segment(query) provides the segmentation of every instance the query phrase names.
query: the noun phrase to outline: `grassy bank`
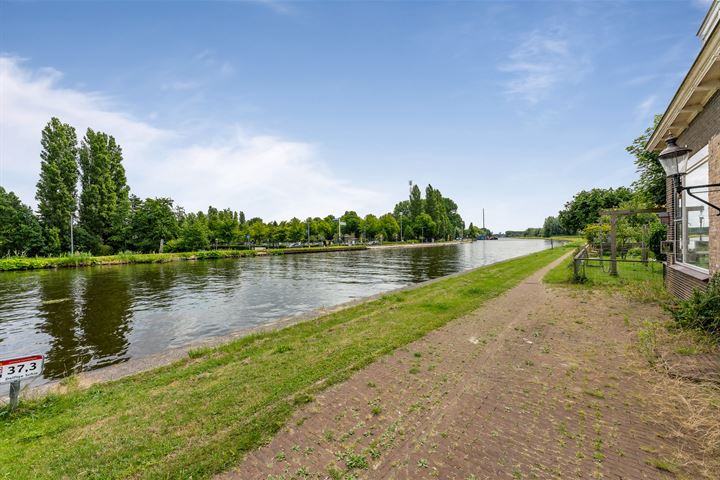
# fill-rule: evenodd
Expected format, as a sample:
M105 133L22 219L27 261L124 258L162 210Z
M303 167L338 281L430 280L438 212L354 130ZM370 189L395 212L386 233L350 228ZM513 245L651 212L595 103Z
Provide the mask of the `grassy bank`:
M189 358L172 365L85 390L22 403L18 411L0 413L0 478L204 478L235 465L245 452L267 441L283 424L298 405L313 401L314 394L349 377L352 373L384 355L469 312L513 286L533 272L570 250L563 247L496 264L407 291L398 292L278 331L250 336L217 348L191 352Z
M367 249L365 246L331 246L325 247L291 248L269 249L263 251L247 250L214 250L190 252L166 253L154 253L146 254L129 252L108 256L94 256L87 254L79 254L56 257L16 257L0 258L0 271L8 271L87 266L150 263L160 263L184 260L194 260L251 257L261 254L276 255L306 253L318 253L334 251L359 250Z

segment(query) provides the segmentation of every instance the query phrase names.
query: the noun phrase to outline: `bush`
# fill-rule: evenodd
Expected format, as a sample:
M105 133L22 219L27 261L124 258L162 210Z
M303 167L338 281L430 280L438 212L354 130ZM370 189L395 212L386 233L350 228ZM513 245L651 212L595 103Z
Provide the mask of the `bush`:
M716 273L711 279L706 292L694 291L690 299L680 302L673 310L673 315L680 326L687 328L701 329L714 335L720 337L720 273Z
M181 241L178 239L174 239L167 241L164 246L163 251L169 253L175 252L179 252L181 248Z
M661 253L661 244L667 237L667 233L666 226L660 222L654 222L650 224L649 231L648 246L658 260L665 261L665 254Z

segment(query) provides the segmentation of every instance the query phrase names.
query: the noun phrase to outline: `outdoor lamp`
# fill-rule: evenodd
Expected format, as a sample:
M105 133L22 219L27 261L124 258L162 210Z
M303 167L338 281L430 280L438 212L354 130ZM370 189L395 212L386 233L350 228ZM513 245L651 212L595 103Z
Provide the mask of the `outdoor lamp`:
M681 147L676 144L677 138L671 137L666 140L667 145L665 149L659 154L658 159L665 172L668 177L673 177L686 174L686 173L689 156L692 150L686 147Z
M714 187L720 187L720 184L695 185L691 186L683 186L680 178L687 173L687 169L689 157L692 150L686 147L676 145L677 137L671 137L666 140L666 148L659 154L658 159L665 172L667 177L672 178L675 191L679 194L684 191L690 196L704 204L717 210L720 217L720 207L714 205L692 193L692 189L706 189Z

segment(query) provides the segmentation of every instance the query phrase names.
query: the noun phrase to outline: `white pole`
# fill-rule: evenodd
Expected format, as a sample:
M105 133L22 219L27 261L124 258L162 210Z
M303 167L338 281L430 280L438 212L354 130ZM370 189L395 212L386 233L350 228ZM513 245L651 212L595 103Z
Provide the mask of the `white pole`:
M73 222L73 216L71 213L70 218L70 237L71 251L71 255L74 255L74 241Z

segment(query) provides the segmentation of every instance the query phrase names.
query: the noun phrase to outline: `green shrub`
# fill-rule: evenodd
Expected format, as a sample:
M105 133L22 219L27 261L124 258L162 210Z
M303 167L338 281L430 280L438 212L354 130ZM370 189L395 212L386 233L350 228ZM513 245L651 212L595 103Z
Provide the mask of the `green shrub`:
M673 309L673 315L679 325L685 328L689 328L700 329L720 337L720 273L716 273L710 280L707 290L703 292L695 290L691 298L681 302Z
M163 251L169 253L176 252L180 251L181 243L182 242L178 239L174 239L167 241L164 246Z

